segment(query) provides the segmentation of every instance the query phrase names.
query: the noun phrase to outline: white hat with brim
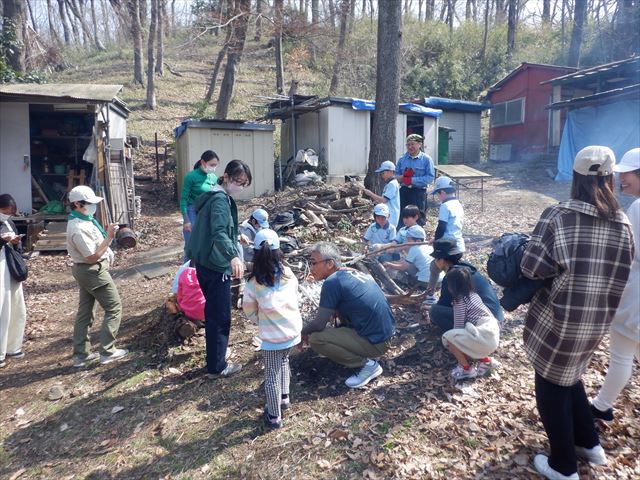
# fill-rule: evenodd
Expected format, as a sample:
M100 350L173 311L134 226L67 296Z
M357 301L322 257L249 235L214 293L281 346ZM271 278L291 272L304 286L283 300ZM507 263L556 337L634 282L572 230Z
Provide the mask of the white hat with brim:
M97 204L103 200L103 197L96 196L94 192L90 187L82 185L74 187L68 194L68 198L70 202L77 202L82 201L93 204Z
M579 151L576 156L573 166L573 171L582 175L589 176L607 176L612 174L615 163L615 154L609 147L596 145L586 147Z
M277 233L270 229L266 228L258 231L254 239L254 249L259 251L262 247L262 244L266 242L271 250L276 250L280 248L280 241Z
M426 233L423 228L419 225L413 225L407 229L407 237L419 240L425 240L426 236Z
M445 176L441 176L436 179L436 181L434 186L434 190L430 194L435 194L440 191L444 191L448 193L455 192L455 185L453 181L450 177Z
M635 148L626 152L623 156L619 163L614 166L613 169L616 172L624 173L633 171L640 170L640 148Z
M380 173L386 171L395 171L396 166L395 165L392 161L387 160L387 161L382 162L379 168L375 170L375 173Z

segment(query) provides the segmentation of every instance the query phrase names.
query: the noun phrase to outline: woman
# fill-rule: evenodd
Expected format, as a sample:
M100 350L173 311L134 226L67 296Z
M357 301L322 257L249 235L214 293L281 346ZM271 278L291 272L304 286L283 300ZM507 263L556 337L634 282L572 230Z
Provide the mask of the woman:
M426 207L427 186L433 182L435 175L434 165L432 159L421 150L423 143L423 137L417 134L412 134L407 137L406 142L407 152L398 160L395 171L395 177L400 185L400 212L407 205L411 204L417 205L424 219ZM403 226L401 219L396 227L399 229Z
M532 279L550 279L534 296L526 316L523 336L525 351L535 370L535 391L537 407L550 443L550 455L535 455L534 464L537 471L549 479L578 479L576 454L595 464L606 464L606 457L599 439L581 378L593 353L607 331L617 307L629 274L633 251L631 230L627 217L620 209L613 190L614 154L608 147L590 146L579 151L574 161L571 200L549 207L543 213L525 250L521 264L523 275Z
M635 254L629 277L617 310L612 322L610 332L610 363L604 382L597 396L593 401L592 411L595 417L607 421L613 420L613 404L631 376L634 356L640 362L640 304L637 299L640 291L640 198L632 203L627 212L634 233L635 249ZM614 171L620 172L620 183L622 192L636 197L640 196L640 148L634 148L625 154L618 165L614 166Z
M226 363L226 354L231 322L231 277L238 279L243 278L244 268L238 249L238 220L236 202L232 199L251 183L252 178L249 166L241 160L233 160L227 164L223 176L219 178L212 191L199 196L194 205L199 218L192 232L192 239L187 247L186 254L195 262L198 281L205 297L205 323L207 372L228 377L243 368L241 364Z
M191 234L196 217L194 202L197 197L203 193L210 192L216 184L217 178L214 172L219 163L219 158L216 153L211 150L207 150L202 154L200 159L194 165L193 170L188 173L184 178L181 194L180 207L183 218L183 233L185 244L185 251Z
M15 225L10 218L17 210L15 201L11 195L4 194L0 196L0 368L7 366L5 358L16 359L24 358L22 347L26 318L26 309L22 287L22 283L14 280L10 275L6 259L5 248L15 248L21 252L21 242L22 236L16 234L17 230Z

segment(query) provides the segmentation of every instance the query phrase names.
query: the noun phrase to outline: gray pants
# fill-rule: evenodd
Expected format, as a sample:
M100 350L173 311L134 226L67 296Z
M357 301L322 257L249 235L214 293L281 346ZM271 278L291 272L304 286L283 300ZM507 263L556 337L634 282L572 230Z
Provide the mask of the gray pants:
M72 274L79 286L79 304L73 333L74 355L85 358L90 352L90 343L89 332L94 320L94 309L96 300L103 309L105 313L100 332L100 352L104 355L110 355L116 350L115 342L122 316L122 306L118 291L108 271L108 262L106 260L93 264L74 264L72 268Z
M366 339L360 336L354 329L346 327L334 328L327 327L323 331L312 333L309 337L309 344L313 350L335 362L353 368L358 368L363 366L369 358L378 358L385 354L390 347L390 340L377 344L372 344Z

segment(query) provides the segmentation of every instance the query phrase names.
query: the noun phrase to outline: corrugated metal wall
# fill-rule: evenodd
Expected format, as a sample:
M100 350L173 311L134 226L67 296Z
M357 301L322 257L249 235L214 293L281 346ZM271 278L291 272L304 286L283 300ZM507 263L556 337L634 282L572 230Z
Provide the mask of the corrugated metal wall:
M478 162L480 158L480 113L461 112L453 111L445 111L440 119L440 126L451 128L456 131L450 133L449 150L449 164L472 164Z

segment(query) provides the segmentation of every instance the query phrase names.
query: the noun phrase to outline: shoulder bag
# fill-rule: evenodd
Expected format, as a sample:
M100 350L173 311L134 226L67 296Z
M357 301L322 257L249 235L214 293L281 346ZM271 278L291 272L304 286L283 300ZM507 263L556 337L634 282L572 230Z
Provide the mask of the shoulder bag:
M8 244L5 244L4 248L8 269L11 276L16 282L22 282L28 278L28 268L26 262L18 251Z

